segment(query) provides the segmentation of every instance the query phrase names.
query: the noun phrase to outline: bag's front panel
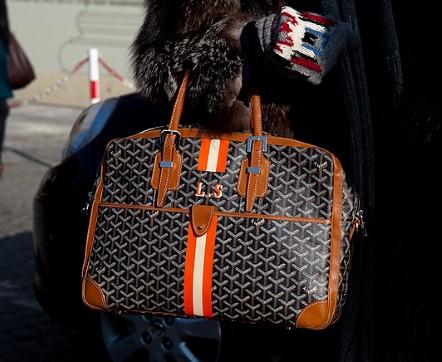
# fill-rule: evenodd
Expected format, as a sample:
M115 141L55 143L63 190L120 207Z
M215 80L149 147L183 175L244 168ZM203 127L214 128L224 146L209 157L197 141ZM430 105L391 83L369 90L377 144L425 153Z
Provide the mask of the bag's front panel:
M212 289L213 307L213 316L226 319L289 325L295 326L297 316L302 309L313 302L325 300L327 296L330 248L330 225L292 222L286 221L219 217L213 265L213 285Z
M327 153L317 148L302 148L286 146L269 145L269 152L265 155L271 162L267 193L265 197L257 199L255 212L270 215L294 217L330 218L332 209L333 161ZM236 142L221 141L214 147L204 147L207 140L182 138L178 148L183 157L180 184L176 190L167 192L164 207L187 209L196 204L206 204L215 206L219 211L230 212L245 212L245 198L239 195L237 189L239 174L242 160L247 157L245 142ZM105 164L106 168L102 201L112 203L149 206L154 205L156 194L150 184L152 173L154 156L160 149L158 140L138 138L117 140L111 143L108 149L108 157ZM225 149L219 144L225 142Z
M187 235L187 228L189 224L189 215L184 213L155 212L137 209L100 207L92 251L88 269L88 277L95 281L104 294L108 308L123 311L143 311L160 310L165 313L182 314L184 268L186 249L186 239L182 235Z
M164 204L160 211L156 207L157 192L151 184L155 156L162 150L159 138L130 138L112 141L107 149L99 195L101 196L96 228L92 230L93 240L87 275L102 290L106 309L136 312L155 312L180 316L187 314L227 319L295 326L300 313L308 307L328 300L332 235L332 214L335 176L332 155L318 148L269 144L264 156L271 160L267 191L264 197L257 197L251 214L245 214L245 198L238 194L238 182L242 161L248 157L245 142L182 137L177 148L182 157L180 180L175 190L167 190ZM353 208L351 196L345 185L343 205L344 209L342 229L345 233L339 246L341 266L338 295L345 292L349 261L349 243L348 236ZM215 206L216 226L210 237L193 235L190 213L193 205ZM338 297L338 311L345 299Z
M152 166L155 153L159 151L158 141L155 139L123 139L111 141L106 151L104 186L102 201L111 203L137 205L150 205L153 203L154 191L150 184L153 170Z

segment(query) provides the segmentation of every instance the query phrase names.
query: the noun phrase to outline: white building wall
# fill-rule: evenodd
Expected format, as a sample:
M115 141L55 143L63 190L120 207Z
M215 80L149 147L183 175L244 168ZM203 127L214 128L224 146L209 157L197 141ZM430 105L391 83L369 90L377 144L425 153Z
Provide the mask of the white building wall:
M49 86L62 77L64 71L68 71L78 62L85 57L89 47L97 47L101 52L106 62L127 78L131 78L129 48L143 19L142 0L7 0L11 29L16 35L32 62L37 74L37 80L29 87L16 93L16 97L24 99ZM65 88L53 95L45 97L45 102L78 105L82 106L88 104L88 98L87 67L84 67L79 76L74 78ZM107 97L131 91L117 81L106 77L107 72L102 69L102 96Z

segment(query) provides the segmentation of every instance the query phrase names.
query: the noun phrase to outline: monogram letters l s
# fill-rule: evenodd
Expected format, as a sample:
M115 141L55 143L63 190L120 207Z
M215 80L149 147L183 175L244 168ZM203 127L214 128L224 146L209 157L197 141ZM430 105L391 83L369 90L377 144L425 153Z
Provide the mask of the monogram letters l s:
M222 190L223 188L224 187L220 184L215 184L212 189L213 193L206 193L203 189L203 185L201 181L198 181L196 185L196 189L195 194L196 197L213 197L217 199L221 198L223 194Z

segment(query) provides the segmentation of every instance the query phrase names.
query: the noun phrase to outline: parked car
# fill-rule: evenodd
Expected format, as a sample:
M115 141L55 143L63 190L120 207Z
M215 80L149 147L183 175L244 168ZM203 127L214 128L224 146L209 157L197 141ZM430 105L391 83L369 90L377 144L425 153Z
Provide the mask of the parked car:
M113 138L126 136L151 127L159 126L168 117L158 107L154 107L135 94L107 100L89 107L81 113L73 127L65 147L61 163L49 170L43 179L34 200L34 240L36 255L35 290L37 298L44 310L57 320L80 326L101 325L102 336L110 357L114 361L137 360L150 360L155 361L176 360L185 361L216 360L219 354L220 340L220 323L205 320L162 318L136 315L122 316L93 312L82 304L80 276L88 217L86 208L97 170L107 142Z
M149 128L165 125L169 117L165 107L154 106L136 93L110 99L94 105L83 111L75 122L64 149L61 162L46 173L34 198L34 240L36 256L35 291L38 301L46 312L54 318L77 328L98 328L111 361L230 361L243 360L266 361L291 361L296 347L298 358L311 334L315 334L315 342L325 346L333 344L332 331L319 332L299 331L294 332L267 327L242 325L198 319L169 318L135 315L118 315L93 311L85 307L81 299L81 271L88 220L87 207L99 165L107 143L112 139L127 136ZM316 353L323 353L325 359L328 354L325 349Z

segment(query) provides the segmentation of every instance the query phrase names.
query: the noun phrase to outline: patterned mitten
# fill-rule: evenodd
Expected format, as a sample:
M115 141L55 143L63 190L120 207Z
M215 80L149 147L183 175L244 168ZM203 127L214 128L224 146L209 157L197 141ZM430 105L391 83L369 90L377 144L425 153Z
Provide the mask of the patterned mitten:
M300 73L306 76L309 82L316 84L321 83L322 79L335 64L340 53L347 44L354 46L357 41L354 33L346 23L338 22L318 14L309 12L299 12L285 5L280 12L257 20L255 24L262 49L265 53L270 53L275 60L286 69Z

